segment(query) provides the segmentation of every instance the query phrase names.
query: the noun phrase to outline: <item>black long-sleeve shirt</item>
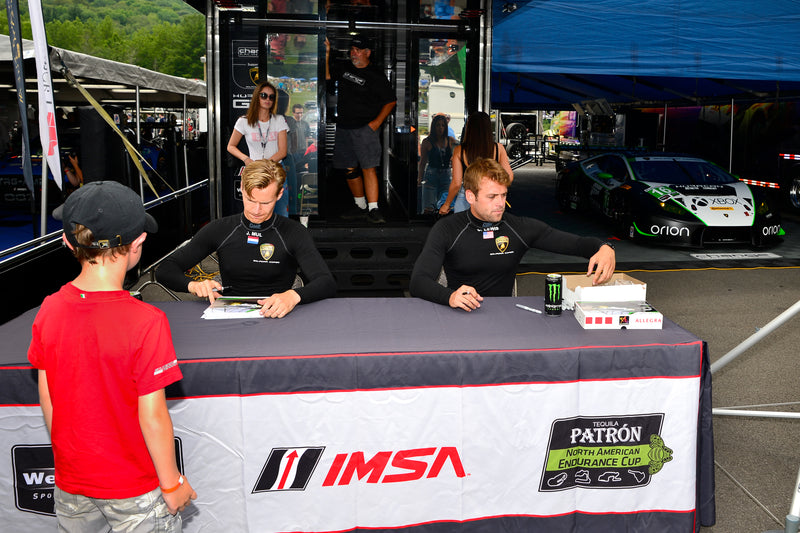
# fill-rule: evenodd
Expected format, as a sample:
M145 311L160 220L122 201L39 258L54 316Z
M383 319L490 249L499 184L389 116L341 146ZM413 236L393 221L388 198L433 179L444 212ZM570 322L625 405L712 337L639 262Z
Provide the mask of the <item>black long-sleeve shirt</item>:
M190 280L183 274L211 253L217 251L222 282L228 288L224 291L226 295L243 296L269 296L289 290L292 286L299 266L306 284L296 290L303 304L333 296L336 290L336 283L330 271L316 248L307 229L294 220L275 215L261 224L252 223L240 213L210 222L205 226L185 245L176 250L158 268L156 274L158 281L173 290L187 292Z
M434 225L416 262L410 279L410 295L448 306L450 296L454 290L463 285L473 286L481 296L511 296L517 268L527 250L532 248L589 258L597 252L602 245L602 240L592 237L582 237L555 229L539 220L505 213L499 223L486 223L474 217L468 210L445 217ZM442 286L437 281L443 266L447 279L447 287Z

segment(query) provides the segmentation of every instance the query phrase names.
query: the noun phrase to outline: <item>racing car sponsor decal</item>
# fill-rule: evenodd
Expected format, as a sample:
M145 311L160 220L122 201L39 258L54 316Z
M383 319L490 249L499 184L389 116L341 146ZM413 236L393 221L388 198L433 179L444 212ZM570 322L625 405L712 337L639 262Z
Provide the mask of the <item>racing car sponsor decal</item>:
M678 237L690 237L691 232L688 227L682 226L676 226L652 224L649 228L649 232L640 227L634 222L629 229L631 238L636 233L649 237L663 236Z
M716 207L730 207L738 205L742 205L746 208L752 208L753 203L751 198L739 198L735 196L717 197L705 197L700 196L696 197L691 197L691 208L711 207L713 209Z
M707 226L752 226L755 220L752 194L747 186L740 182L722 185L658 185L650 183L645 191L663 203L672 201L678 204L701 221ZM651 233L658 235L664 232L651 231Z
M678 184L669 186L674 190L684 195L727 196L734 195L735 193L734 189L730 185L724 184Z
M590 488L633 488L648 485L653 475L657 474L673 457L673 451L666 444L660 434L664 413L649 414L594 417L578 417L555 420L552 425L544 468L539 487L540 492L561 491L577 487Z
M690 232L688 228L683 226L675 226L659 225L653 224L650 228L651 235L673 236L682 237L690 237Z
M667 186L658 186L652 185L644 191L652 195L662 202L666 202L672 198L680 196L681 194Z

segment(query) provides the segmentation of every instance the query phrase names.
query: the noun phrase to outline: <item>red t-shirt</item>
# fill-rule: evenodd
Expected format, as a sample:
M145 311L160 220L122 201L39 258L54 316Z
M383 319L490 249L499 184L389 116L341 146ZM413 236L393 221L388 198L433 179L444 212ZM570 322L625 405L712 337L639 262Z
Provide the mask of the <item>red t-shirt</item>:
M127 291L83 292L69 282L57 292L45 299L34 321L28 357L33 366L46 371L53 412L51 437L55 461L56 485L66 492L95 498L114 499L134 497L156 489L158 479L139 425L138 412L138 397L152 393L182 378L177 362L168 322L163 311L132 297Z

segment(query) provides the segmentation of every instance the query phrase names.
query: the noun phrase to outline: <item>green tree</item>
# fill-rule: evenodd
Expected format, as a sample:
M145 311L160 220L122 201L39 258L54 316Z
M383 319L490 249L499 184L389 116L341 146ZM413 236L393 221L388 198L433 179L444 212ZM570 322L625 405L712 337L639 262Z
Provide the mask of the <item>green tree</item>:
M42 7L48 41L50 45L116 61L134 64L152 70L181 77L202 78L203 67L199 59L205 52L205 18L181 0L42 0ZM21 27L23 38L32 39L27 2L20 1ZM8 32L7 12L3 9L0 13L0 31Z

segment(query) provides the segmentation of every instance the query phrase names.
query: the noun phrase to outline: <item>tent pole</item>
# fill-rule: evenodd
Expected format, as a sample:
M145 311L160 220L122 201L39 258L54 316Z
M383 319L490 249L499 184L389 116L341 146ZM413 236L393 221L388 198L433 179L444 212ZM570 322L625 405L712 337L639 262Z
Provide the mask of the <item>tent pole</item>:
M142 150L140 130L140 89L139 85L136 85L135 90L136 107L137 115L137 127L136 131L137 143L138 150ZM143 192L144 190L143 178L140 171L138 172L139 176L139 194L144 202L144 196Z
M183 96L183 110L182 108L183 118L181 131L182 133L182 140L186 141L188 139L187 130L188 113L187 102L187 97L185 93Z
M140 126L141 122L140 103L140 99L139 86L137 85L135 90L136 108L135 121L136 119L136 127L135 129L137 146L141 149L141 135Z
M40 237L44 237L47 233L47 200L48 202L47 193L48 189L47 184L47 174L48 170L47 159L43 149L41 171L41 198L40 221Z
M183 109L182 132L182 138L183 142L181 143L183 151L183 156L185 179L185 186L189 187L189 176L187 156L186 142L188 138L188 119L187 97L185 93L183 96Z
M733 144L734 134L734 100L732 97L731 101L730 124L730 129L729 152L729 165L728 172L732 173Z

